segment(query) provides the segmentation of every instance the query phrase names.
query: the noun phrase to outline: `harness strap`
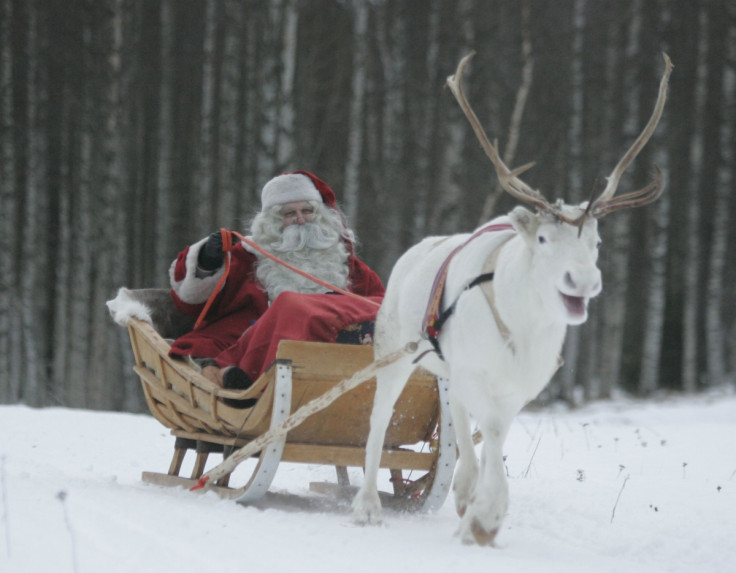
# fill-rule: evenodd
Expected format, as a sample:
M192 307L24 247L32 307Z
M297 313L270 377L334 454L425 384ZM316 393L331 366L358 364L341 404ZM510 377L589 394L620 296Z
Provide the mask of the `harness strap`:
M486 284L482 284L481 289L485 296L501 335L504 340L513 353L515 353L515 347L512 338L511 333L509 329L502 319L495 303L495 292L491 285ZM483 271L492 273L495 269L501 246L494 250L486 260L483 267Z
M429 335L428 338L439 358L444 360L440 347L438 339L438 335L443 325L449 317L453 314L460 296L466 291L474 287L493 280L494 276L494 272L490 272L488 273L484 273L478 276L466 286L460 294L440 315L435 322L433 327L437 335Z
M454 312L459 296L458 296L452 304L441 313L434 324L435 330L439 332L445 322ZM469 290L474 287L483 284L481 283L492 281L494 277L494 272L493 271L486 273L484 273L478 276L465 287L462 292Z
M442 264L434 280L431 291L422 326L422 332L427 334L430 337L439 335L435 325L439 317L441 304L450 263L456 254L471 241L488 232L507 230L513 230L513 226L509 224L494 224L480 228L463 243L457 246L448 256Z
M422 331L427 339L431 342L438 355L442 358L442 354L439 348L438 338L441 327L454 310L457 299L445 311L440 311L445 286L450 263L456 254L470 242L485 233L498 231L513 230L513 226L507 223L487 225L478 230L464 242L452 250L441 266L435 278L430 292L430 296L422 326ZM462 292L473 286L475 286L493 279L493 273L484 267L484 273L475 278ZM494 250L494 254L499 250L500 246Z

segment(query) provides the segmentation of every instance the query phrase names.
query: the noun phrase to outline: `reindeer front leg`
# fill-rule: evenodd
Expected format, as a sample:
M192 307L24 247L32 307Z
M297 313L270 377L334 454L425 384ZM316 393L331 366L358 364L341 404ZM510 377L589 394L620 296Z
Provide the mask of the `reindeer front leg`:
M484 545L493 545L508 508L508 485L503 460L503 446L512 421L519 410L519 401L516 397L504 398L490 398L486 396L485 399L476 398L467 407L478 424L483 438L480 471L475 488L462 518L458 533L463 542Z

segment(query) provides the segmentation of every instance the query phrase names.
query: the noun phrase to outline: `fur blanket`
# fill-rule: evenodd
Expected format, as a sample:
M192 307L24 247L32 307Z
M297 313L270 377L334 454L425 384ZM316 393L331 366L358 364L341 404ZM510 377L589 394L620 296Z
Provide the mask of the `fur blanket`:
M175 307L168 289L129 289L121 286L115 298L105 303L113 319L117 324L126 327L130 318L136 318L151 324L161 336L167 339L175 339L189 331L193 328L195 319L179 312Z

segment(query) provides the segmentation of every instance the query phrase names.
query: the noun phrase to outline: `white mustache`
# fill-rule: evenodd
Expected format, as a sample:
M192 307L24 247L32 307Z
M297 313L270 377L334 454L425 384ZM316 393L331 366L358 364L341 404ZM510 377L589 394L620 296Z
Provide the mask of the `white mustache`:
M321 226L316 223L310 222L299 225L300 224L296 224L285 227L280 240L275 242L271 243L272 250L276 252L281 252L298 251L305 248L318 249L326 249L334 245L339 239L339 235L330 229Z

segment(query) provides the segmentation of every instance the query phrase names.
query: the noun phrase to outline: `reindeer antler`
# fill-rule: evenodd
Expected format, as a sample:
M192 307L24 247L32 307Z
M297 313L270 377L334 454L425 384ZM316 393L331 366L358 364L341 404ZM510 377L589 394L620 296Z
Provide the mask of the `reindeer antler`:
M459 63L455 74L447 78L446 82L459 104L475 133L483 149L493 164L502 187L515 198L530 204L543 211L552 211L553 207L538 190L533 189L517 176L534 166L533 162L513 170L509 169L500 157L497 140L491 144L482 127L476 115L469 104L462 89L462 79L466 66L474 56L476 52L472 51L463 58Z
M674 67L667 53L662 53L665 63L665 70L661 78L657 100L651 116L642 132L620 160L608 177L606 188L596 200L592 209L593 216L598 217L619 209L642 206L652 202L659 197L664 187L662 172L655 165L655 171L652 182L642 189L614 198L622 174L647 143L659 122L666 102L669 78Z
M532 205L541 211L551 213L564 222L580 228L589 214L597 218L615 210L645 205L657 199L663 190L663 178L661 172L657 167L652 183L642 189L614 198L613 197L623 172L647 143L658 123L664 107L669 77L673 66L668 56L664 53L666 68L660 83L659 94L653 113L643 131L622 158L608 178L607 186L596 200L590 202L584 213L574 219L565 216L557 204L552 204L539 192L517 177L535 164L531 163L513 170L509 169L500 157L497 140L491 144L474 112L467 101L462 89L462 76L467 65L475 54L474 50L459 61L455 75L447 77L447 84L471 125L484 151L494 165L499 181L503 189L519 200Z

